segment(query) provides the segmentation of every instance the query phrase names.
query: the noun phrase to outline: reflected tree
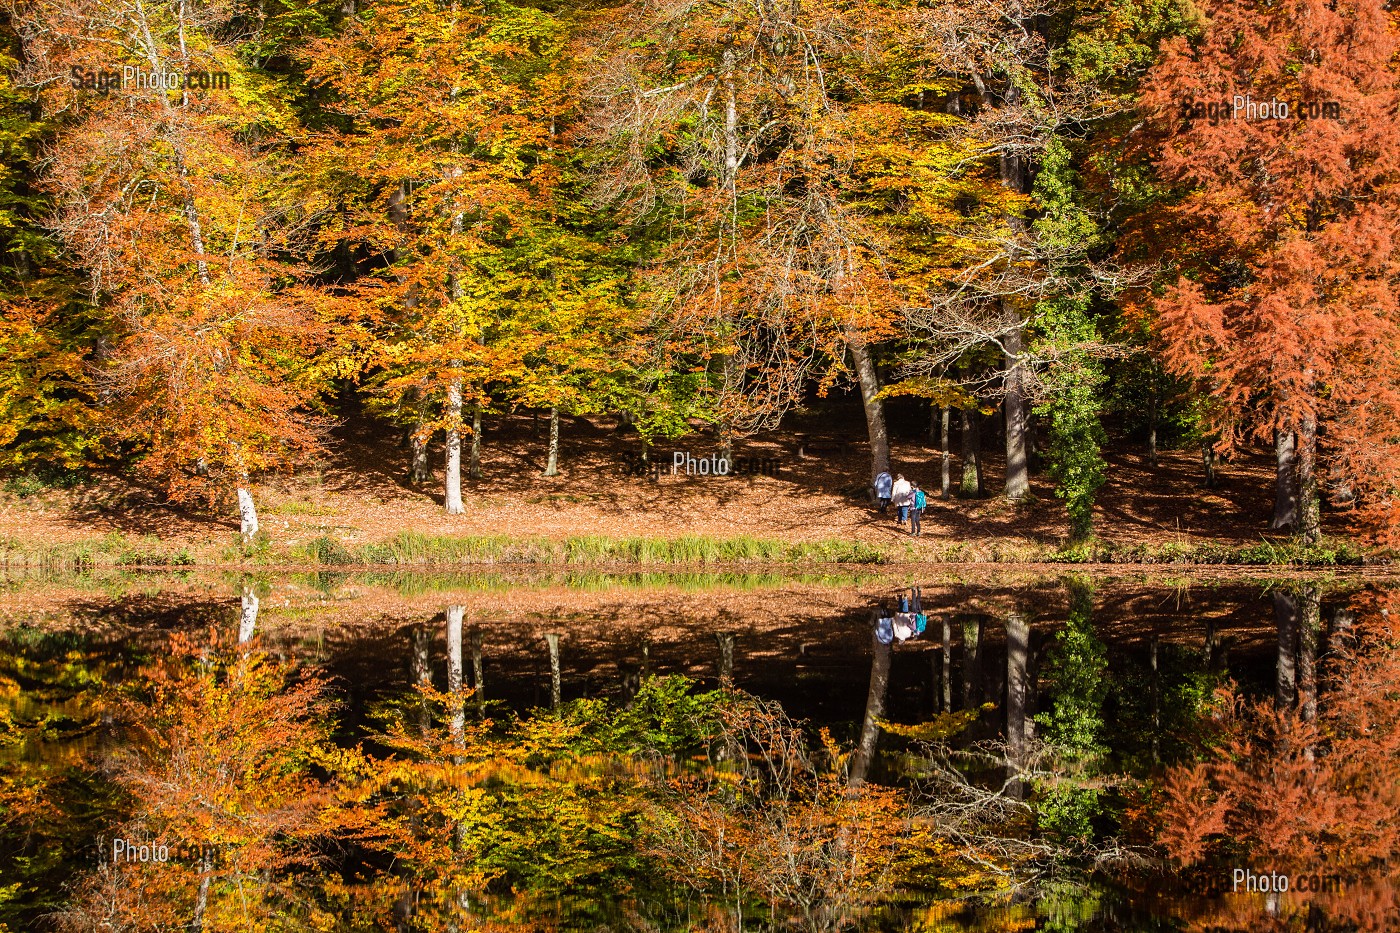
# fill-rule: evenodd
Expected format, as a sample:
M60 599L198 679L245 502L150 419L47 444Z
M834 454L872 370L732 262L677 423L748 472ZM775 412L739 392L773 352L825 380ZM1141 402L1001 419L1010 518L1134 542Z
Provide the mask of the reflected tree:
M240 621L238 639L239 643L243 644L251 641L256 631L259 609L259 601L254 585L245 583L241 589L241 598Z
M963 666L963 709L972 709L982 700L982 673L980 651L981 634L983 622L981 616L969 616L962 619Z
M548 633L544 636L549 654L551 693L551 708L558 709L562 700L562 676L560 652L560 636L556 633Z
M1275 708L1281 711L1292 707L1296 699L1297 683L1296 654L1298 619L1298 607L1295 595L1278 589L1272 595L1276 621L1277 647L1276 679L1274 700Z
M880 720L883 715L889 684L892 655L892 644L884 642L877 636L872 634L872 655L870 679L862 724L859 734L857 746L851 761L848 780L851 787L858 787L865 782L876 752L880 728Z
M734 684L733 677L735 636L732 632L716 633L716 638L719 648L719 681L721 689L733 689Z
M1023 795L1026 789L1018 777L1025 767L1029 741L1027 715L1027 692L1030 625L1028 617L1018 609L1008 612L1005 619L1007 665L1006 676L1005 723L1007 781L1010 792L1017 797Z
M106 859L95 869L74 878L71 904L57 920L68 931L183 929L211 931L274 927L289 910L304 908L292 878L315 862L318 845L337 831L334 820L325 818L331 788L318 775L318 764L332 754L330 704L324 681L241 644L222 643L216 629L207 644L180 634L172 639L168 655L143 671L140 687L117 700L118 716L129 741L107 759L110 777L129 794L133 810L106 838ZM119 856L127 842L166 847L169 861L129 861Z
M1289 874L1337 878L1336 890L1292 891L1278 902L1274 916L1245 915L1227 898L1217 914L1202 918L1202 926L1225 930L1344 929L1376 931L1396 929L1400 917L1400 727L1394 688L1400 681L1400 656L1395 651L1400 629L1390 612L1393 594L1360 597L1354 636L1340 635L1338 649L1325 658L1315 711L1274 702L1251 702L1237 691L1223 692L1215 713L1215 731L1202 758L1172 767L1165 776L1155 834L1164 849L1181 867L1219 873L1221 864ZM1293 598L1304 607L1299 615L1310 621L1317 603L1317 589L1306 587L1285 604L1284 621L1294 617Z

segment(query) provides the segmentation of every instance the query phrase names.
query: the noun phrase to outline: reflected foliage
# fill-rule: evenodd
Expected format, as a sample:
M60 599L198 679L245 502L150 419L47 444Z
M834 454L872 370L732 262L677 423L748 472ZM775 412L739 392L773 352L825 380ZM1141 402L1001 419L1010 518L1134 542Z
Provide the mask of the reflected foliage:
M1160 843L1177 863L1205 874L1247 868L1259 872L1338 878L1337 889L1313 893L1295 890L1264 916L1248 898L1226 898L1218 913L1201 922L1200 929L1285 930L1333 926L1361 930L1393 930L1400 921L1400 725L1395 710L1400 674L1394 599L1388 594L1364 599L1354 638L1346 628L1333 632L1332 649L1324 660L1315 713L1304 703L1279 709L1273 702L1251 700L1236 689L1222 690L1215 705L1208 751L1200 761L1178 765L1167 772L1156 822Z
M1228 674L1214 647L1209 665L1200 649L1151 629L1133 639L1119 639L1115 619L1096 619L1094 583L1072 576L1055 598L1068 620L1028 613L1029 602L983 602L988 612L1012 605L1026 632L1024 712L1036 725L1014 746L1007 738L1006 680L1013 664L996 625L983 626L977 665L958 656L971 646L952 644L945 684L939 618L923 637L854 661L846 682L856 717L868 666L885 665L888 700L862 718L798 719L797 706L735 688L771 653L732 640L720 690L672 671L674 646L656 636L642 669L613 667L591 693L543 710L512 703L511 675L497 639L486 640L487 700L464 685L442 690L440 657L423 615L394 637L410 664L369 687L318 638L313 656L273 607L241 643L215 632L170 635L155 631L109 643L16 627L0 652L0 922L12 931L411 931L634 929L634 931L1095 929L1122 907L1124 894L1104 881L1147 890L1228 878L1231 869L1341 877L1340 891L1298 892L1274 900L1227 892L1171 914L1202 929L1393 930L1400 732L1393 711L1400 682L1391 596L1364 590L1348 607L1323 602L1326 586L1310 581L1286 592L1297 608L1293 641L1261 629L1266 651ZM460 610L448 613L448 684L476 681ZM874 723L875 762L858 780L852 738ZM591 667L581 644L564 643L566 691ZM170 860L117 857L115 841L168 848ZM1289 703L1275 697L1275 656L1293 674ZM1257 600L1261 621L1274 622L1273 603ZM365 640L381 668L383 643Z

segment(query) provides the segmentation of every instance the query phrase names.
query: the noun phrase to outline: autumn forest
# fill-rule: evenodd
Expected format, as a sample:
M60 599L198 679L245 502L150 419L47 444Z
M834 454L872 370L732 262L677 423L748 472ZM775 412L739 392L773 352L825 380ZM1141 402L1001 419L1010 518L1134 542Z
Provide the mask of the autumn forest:
M0 0L0 933L295 931L729 933L780 931L1382 931L1400 928L1400 631L1391 561L1400 542L1400 19L1372 0Z
M570 427L603 418L621 426L632 454L665 469L677 441L720 453L850 398L861 414L839 441L866 454L844 478L857 488L891 466L891 446L919 420L944 463L921 478L926 491L1034 500L1031 474L1041 475L1070 542L1093 537L1095 497L1116 478L1104 454L1110 444L1195 451L1191 485L1206 488L1243 453L1274 459L1275 511L1252 507L1248 531L1281 530L1316 544L1323 510L1338 509L1360 539L1387 545L1396 531L1397 344L1395 166L1399 152L1395 27L1384 5L1203 3L635 3L102 4L12 3L6 14L0 245L0 435L4 469L40 485L97 467L139 477L168 502L239 514L245 540L259 531L257 484L326 457L348 416L402 445L402 474L433 486L447 514L463 513L463 484L482 477L483 433L512 413L549 418L544 476L569 459Z

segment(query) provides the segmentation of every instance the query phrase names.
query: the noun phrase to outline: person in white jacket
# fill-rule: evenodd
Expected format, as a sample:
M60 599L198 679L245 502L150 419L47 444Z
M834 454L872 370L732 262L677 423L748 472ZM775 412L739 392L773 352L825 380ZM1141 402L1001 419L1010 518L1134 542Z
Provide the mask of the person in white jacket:
M905 524L912 493L912 484L902 475L897 475L892 487L892 503L897 509L897 524L901 525Z

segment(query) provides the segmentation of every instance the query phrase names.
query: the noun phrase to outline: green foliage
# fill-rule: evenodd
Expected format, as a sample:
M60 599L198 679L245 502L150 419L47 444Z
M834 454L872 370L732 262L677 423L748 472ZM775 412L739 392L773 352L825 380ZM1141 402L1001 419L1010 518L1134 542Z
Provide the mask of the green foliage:
M1078 264L1103 235L1082 202L1084 197L1068 146L1057 137L1046 150L1042 171L1036 181L1036 198L1044 213L1034 224L1041 239L1051 251L1066 251L1065 267L1054 270L1071 283L1080 282L1074 289L1042 300L1037 307L1038 336L1035 343L1037 354L1049 361L1043 374L1045 400L1035 411L1048 419L1050 473L1056 482L1056 495L1064 500L1071 524L1071 540L1078 543L1091 537L1094 498L1105 480L1105 464L1100 450L1107 440L1099 416L1102 404L1101 391L1106 380L1101 359L1101 341L1092 312L1093 292Z
M104 449L91 374L96 352L107 332L92 307L76 301L62 303L28 300L6 301L0 285L0 469L31 468L37 474L53 475L101 459Z
M1130 96L1145 73L1155 60L1160 43L1166 38L1190 34L1198 29L1200 15L1196 7L1185 0L1113 0L1105 4L1077 5L1070 10L1073 19L1063 44L1052 52L1053 64L1084 84L1106 94L1121 97Z
M1113 412L1127 437L1145 441L1150 430L1156 428L1158 448L1166 449L1189 443L1202 443L1206 438L1203 428L1203 400L1192 392L1189 383L1165 372L1155 357L1143 350L1113 361L1108 368L1109 382L1104 402L1105 410Z
M330 565L342 565L355 563L355 558L338 539L322 535L307 543L305 547L305 553L313 560L321 564Z
M1081 786L1068 782L1058 782L1038 794L1033 804L1037 829L1060 844L1072 847L1082 846L1092 841L1095 835L1094 821L1103 811L1102 792L1099 788Z
M1155 672L1145 650L1114 658L1117 675L1112 679L1105 709L1115 724L1115 753L1122 770L1129 774L1147 774L1155 770L1160 762L1177 760L1196 751L1202 734L1210 732L1215 690L1229 677L1226 671L1204 669L1199 648L1159 642L1157 664Z
M1049 709L1034 716L1041 735L1057 754L1070 761L1082 764L1091 763L1106 751L1103 706L1109 688L1107 647L1094 633L1091 619L1093 588L1088 578L1071 577L1068 583L1071 601L1069 618L1064 628L1057 633L1046 672L1051 698Z
M568 727L568 751L577 755L664 756L688 755L700 751L717 726L716 705L723 701L723 694L717 691L696 694L694 681L682 675L647 676L629 705L618 708L603 699L582 699L568 702L555 712L540 711L534 719L522 722L516 726L522 736L529 735L538 743L541 725L558 723Z
M1097 491L1105 481L1106 465L1101 452L1106 436L1100 420L1101 392L1105 379L1101 364L1090 353L1075 349L1075 344L1095 340L1096 334L1083 302L1069 299L1042 302L1042 326L1046 341L1059 344L1066 350L1046 378L1050 400L1037 407L1037 412L1048 419L1050 473L1056 482L1056 496L1064 500L1070 520L1072 541L1083 541L1092 536L1093 507Z
M60 467L49 464L39 464L31 468L11 475L5 481L3 487L5 492L22 499L40 495L52 489L69 490L91 480L90 475L83 470Z

